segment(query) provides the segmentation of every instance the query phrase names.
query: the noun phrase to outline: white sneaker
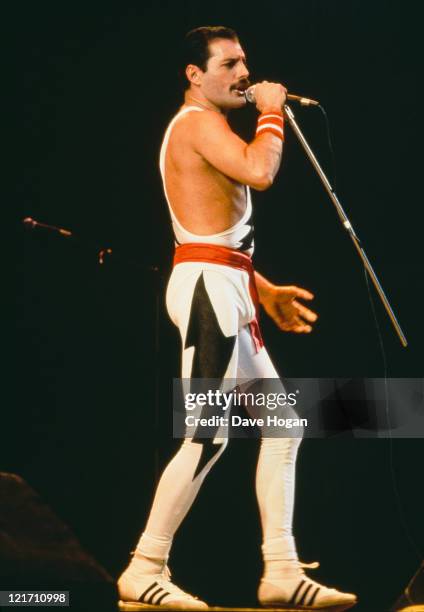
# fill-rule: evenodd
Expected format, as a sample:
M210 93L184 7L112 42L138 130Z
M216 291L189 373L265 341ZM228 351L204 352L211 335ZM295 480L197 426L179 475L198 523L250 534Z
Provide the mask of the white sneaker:
M208 604L185 592L170 581L171 573L166 565L161 573L156 575L149 574L143 575L133 572L130 567L122 574L118 581L118 589L120 597L119 606L120 610L127 612L141 610L163 608L169 610L204 610L208 609Z
M357 603L357 598L355 594L341 592L335 589L327 587L311 579L304 573L303 568L314 569L320 565L318 563L306 564L298 562L295 566L283 574L281 579L274 579L262 578L258 591L258 599L263 607L275 607L282 606L295 610L314 610L325 609L334 612L340 612L349 608Z

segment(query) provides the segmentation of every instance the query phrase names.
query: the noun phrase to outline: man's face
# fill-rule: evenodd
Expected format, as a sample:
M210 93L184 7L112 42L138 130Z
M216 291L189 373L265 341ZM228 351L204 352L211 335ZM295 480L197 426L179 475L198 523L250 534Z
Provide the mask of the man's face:
M201 73L201 90L205 97L216 106L222 109L240 108L246 104L245 98L242 93L249 85L249 72L246 65L246 58L242 48L237 40L221 39L212 40L209 44L209 56L206 71Z

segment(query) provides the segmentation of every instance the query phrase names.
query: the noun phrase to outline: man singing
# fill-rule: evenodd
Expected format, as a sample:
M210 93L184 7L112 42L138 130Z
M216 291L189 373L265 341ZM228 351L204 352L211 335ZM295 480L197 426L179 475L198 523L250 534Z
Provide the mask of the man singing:
M185 77L184 104L170 123L164 136L160 157L160 168L176 241L174 265L167 291L167 306L170 317L180 331L182 342L182 377L227 380L278 379L278 375L264 346L257 320L259 303L281 330L309 334L317 315L298 301L313 299L311 292L294 286L275 286L253 269L251 258L253 251L252 207L250 189L265 190L271 186L281 163L284 138L284 119L282 110L287 90L280 84L263 82L256 85L255 98L259 114L255 138L248 145L232 131L227 121L228 112L246 105L244 92L249 85L246 58L235 32L225 27L201 27L187 33L182 67ZM174 535L190 508L206 475L225 450L226 441L221 435L208 440L196 431L183 444L162 474L147 523L131 562L118 581L122 609L138 609L133 604L161 606L171 609L207 609L207 604L186 593L171 582L167 563ZM356 602L355 595L328 588L310 579L304 572L305 565L299 561L292 531L296 457L302 433L294 437L262 437L256 473L256 489L263 534L262 551L265 569L257 592L260 603L267 606L288 606L294 609L347 608Z

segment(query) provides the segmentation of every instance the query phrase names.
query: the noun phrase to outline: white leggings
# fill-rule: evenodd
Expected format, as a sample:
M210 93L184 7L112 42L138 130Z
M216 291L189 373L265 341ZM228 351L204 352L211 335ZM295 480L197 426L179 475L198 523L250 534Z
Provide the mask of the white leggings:
M167 307L172 320L179 328L183 344L182 377L245 379L279 378L264 346L257 353L248 325L256 313L250 296L248 274L244 271L220 265L201 262L185 262L174 267L167 289ZM190 508L206 475L225 450L228 440L218 439L198 439L194 437L185 440L162 474L144 533L138 545L139 550L147 556L167 559L174 534ZM295 554L292 527L295 481L295 461L301 437L272 438L262 437L256 472L256 491L262 526L264 559L292 558ZM296 416L293 410L290 416Z

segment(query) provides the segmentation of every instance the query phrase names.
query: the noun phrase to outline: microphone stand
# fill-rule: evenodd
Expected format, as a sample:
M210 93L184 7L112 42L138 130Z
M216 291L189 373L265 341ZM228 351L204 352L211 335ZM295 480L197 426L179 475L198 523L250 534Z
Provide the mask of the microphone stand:
M291 127L301 144L315 169L329 196L336 209L340 220L344 228L348 233L373 283L403 347L406 347L408 343L406 338L395 315L380 283L364 250L361 245L360 241L353 228L336 194L319 163L295 120L293 112L289 106L285 103L284 108L285 114Z
M143 266L139 262L118 256L118 260L126 264L152 274L153 278L154 292L154 369L155 373L154 386L154 424L156 431L159 429L160 405L160 384L159 375L160 369L159 364L161 347L160 346L160 282L161 278L160 269L156 266ZM54 234L58 234L63 237L69 239L73 239L91 250L95 248L93 243L74 234L71 230L40 222L30 217L27 217L21 220L25 227L33 230L37 228ZM100 249L96 246L98 259L98 264L103 265L113 253L113 249L108 247ZM159 451L156 445L154 460L154 467L155 479L158 483L159 475Z

